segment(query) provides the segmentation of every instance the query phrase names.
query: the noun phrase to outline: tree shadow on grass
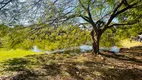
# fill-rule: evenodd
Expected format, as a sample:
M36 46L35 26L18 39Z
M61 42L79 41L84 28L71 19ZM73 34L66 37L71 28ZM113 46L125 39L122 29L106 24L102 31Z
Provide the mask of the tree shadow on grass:
M119 60L128 61L134 62L140 64L142 64L142 60L139 60L133 57L134 58L127 57L129 56L121 55L110 55L101 53L101 55L109 58L114 58Z
M142 80L142 75L141 77L142 73L142 70L138 69L133 69L135 68L131 69L109 69L106 71L101 71L103 75L102 79L105 80Z
M121 51L119 52L121 53L124 54L122 53L127 53L129 55L133 55L135 57L142 57L142 46L134 46L136 47L132 47L129 49L124 49Z
M124 69L126 68L121 69L120 67L109 68L113 65L107 64L103 63L105 62L86 61L82 62L68 61L57 63L46 64L46 60L44 63L38 65L41 67L39 69L33 68L26 68L27 65L33 65L33 64L29 59L25 58L14 58L16 59L9 60L3 64L6 66L5 70L8 71L22 71L22 72L8 78L8 79L13 80L87 80L85 79L92 80L141 80L142 78L140 75L142 75L142 70L136 69ZM121 60L121 57L126 57L124 56L119 56ZM36 60L42 59L43 58L39 58ZM66 72L69 75L65 75ZM116 58L116 55L115 57L112 58ZM128 59L129 61L129 58L125 58ZM59 76L61 77L56 77ZM109 55L108 57L110 57ZM39 60L41 61L43 60ZM116 64L115 66L117 66ZM64 78L65 77L67 78Z
M129 54L127 55L132 55L134 57L142 57L142 50L138 52L131 51L123 52Z
M13 77L11 78L14 80L47 80L60 74L61 70L60 69L60 65L56 64L53 64L49 65L45 65L40 69L35 70L33 69L30 70L30 69L24 71L24 72Z
M44 63L46 64L38 64L41 66L40 69L28 69L27 70L26 65L31 65L31 63L28 59L24 58L14 58L16 59L9 60L4 63L5 67L6 65L5 71L18 71L16 72L23 71L13 76L7 78L7 79L16 80L47 80L49 79L56 80L56 78L58 76L59 76L62 78L57 79L58 80L65 80L62 77L64 77L61 75L65 75L65 73L69 74L68 78L67 79L71 78L70 79L80 80L84 80L84 76L86 76L86 74L89 75L91 75L95 77L90 71L91 71L91 68L89 69L78 68L77 65L80 66L86 66L86 64L77 62L71 62L73 61L68 62L64 62L63 64L54 63L48 64ZM92 65L91 63L90 68Z
M8 60L3 62L4 70L5 71L9 72L9 71L13 72L17 72L19 74L13 75L12 74L9 78L8 76L7 79L14 80L31 80L29 79L34 80L38 80L38 77L43 76L55 76L59 74L60 74L61 70L60 69L60 65L56 64L52 63L54 64L51 64L47 65L46 63L42 64L34 63L30 60L29 61L29 57L25 58L16 58ZM38 69L35 68L37 67L32 67L32 68L28 66L36 66L34 65L42 66ZM43 59L41 58L36 60L37 62L37 60L42 61L41 59ZM31 59L33 59L32 57Z
M67 71L71 76L73 79L80 80L87 80L85 79L92 80L141 80L142 78L142 70L136 68L130 69L125 69L127 68L123 69L125 68L122 69L118 66L117 65L115 69L115 67L113 68L109 68L113 65L109 65L104 63L95 62L91 61L86 61L81 64L79 63L80 64L73 63L71 64L76 64L76 67L75 65L73 65L67 66ZM77 64L79 66L83 66L88 68L81 68L77 67Z
M26 69L26 65L30 64L30 61L28 59L22 58L15 58L13 59L8 60L4 62L3 61L3 66L5 66L5 70L8 71L24 71Z

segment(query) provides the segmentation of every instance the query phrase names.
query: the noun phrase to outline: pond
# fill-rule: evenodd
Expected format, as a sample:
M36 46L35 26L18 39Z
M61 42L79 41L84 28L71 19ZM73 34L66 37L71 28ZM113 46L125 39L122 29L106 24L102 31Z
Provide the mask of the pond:
M86 52L92 51L92 46L88 45L80 45L82 46L68 48L68 49L57 50L51 51L44 51L40 50L37 46L33 46L33 47L32 51L35 52L44 52L48 54L55 53L64 53L68 51L70 54L70 52L74 52L74 53L78 51L83 53ZM100 51L107 50L107 51L111 51L115 53L118 53L119 52L119 48L117 46L113 46L109 48L104 47L100 47Z
M33 46L33 47L32 51L35 52L41 52L40 48L39 50L37 46Z

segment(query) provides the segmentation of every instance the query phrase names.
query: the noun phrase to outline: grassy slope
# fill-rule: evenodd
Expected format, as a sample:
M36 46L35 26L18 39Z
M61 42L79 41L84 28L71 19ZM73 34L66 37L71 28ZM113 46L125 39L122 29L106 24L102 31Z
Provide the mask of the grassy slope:
M142 46L142 42L135 41L131 42L128 40L123 40L122 42L122 46L126 48L134 47L135 46Z
M24 58L16 58L9 60L6 61L1 64L1 71L0 69L1 76L4 75L9 76L7 75L12 75L6 78L8 79L19 80L141 80L142 78L142 68L141 63L142 65L142 47L138 47L138 49L133 48L133 50L126 50L126 52L120 53L119 56L116 56L106 52L103 52L107 55L100 56L96 56L89 54L76 55L72 56L67 54L52 54L46 55L48 54L33 55L27 56Z
M1 48L0 53L0 62L2 62L2 61L10 59L23 57L29 55L37 54L41 54L42 53L31 52L33 51L20 50L21 49L13 50L3 50L5 49L2 50Z
M0 62L0 79L5 76L9 76L8 79L12 78L24 80L48 80L46 79L53 80L70 80L74 79L75 80L84 80L82 79L89 80L115 80L141 80L142 78L142 77L138 75L142 75L142 66L141 68L142 60L142 48L141 48L138 50L133 48L133 50L129 50L126 52L121 53L120 52L121 56L114 56L108 53L104 53L109 55L104 55L103 57L99 56L96 57L91 55L92 54L84 55L79 55L73 56L69 55L53 54L48 55L44 54L38 54L30 51L18 50L12 50L8 51L2 50L0 52L0 61L4 61L2 62ZM124 47L130 47L140 45L142 44L137 43L137 45L135 42L131 43L127 40L122 43ZM32 55L35 54L37 55Z
M2 61L10 59L23 57L28 55L37 54L37 53L33 52L32 51L20 50L21 49L13 50L7 50L9 51L0 49L0 62L2 62ZM122 46L128 48L135 46L137 46L142 45L142 43L138 42L131 42L133 43L129 42L131 41L125 40L123 41L122 42ZM40 54L42 53L38 53L39 55Z

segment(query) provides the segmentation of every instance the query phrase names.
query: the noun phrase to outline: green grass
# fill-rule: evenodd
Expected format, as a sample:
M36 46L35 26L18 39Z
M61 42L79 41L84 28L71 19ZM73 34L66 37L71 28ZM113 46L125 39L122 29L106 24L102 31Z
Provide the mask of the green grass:
M14 49L10 50L0 49L0 62L10 59L17 58L22 58L28 55L39 54L44 54L40 52L40 53L33 52L29 50L23 50L19 49L13 50ZM142 45L142 43L138 42L135 41L131 42L129 40L126 40L122 41L123 48L124 47L125 47L129 48L134 46L138 46Z
M122 44L123 47L128 48L136 46L141 46L142 44L141 42L135 41L130 42L130 41L126 39L127 40L123 40L121 44Z
M6 60L7 61L0 62L0 79L4 80L6 76L7 80L13 79L18 80L64 80L113 80L141 80L142 78L142 77L138 75L142 75L140 62L141 64L142 62L142 56L141 58L142 51L142 47L139 47L137 50L137 48L126 50L127 53L126 54L124 50L123 53L119 53L118 55L112 55L111 53L105 52L104 51L104 55L92 55L91 53L83 54L72 55L66 54L40 54L34 53L38 55L29 55L29 53L31 54L35 54L27 51L21 50L14 50L14 52L19 53L24 53L22 54L28 53L26 54L30 56L23 57L23 55L20 56L22 57L19 57L20 55L15 58ZM12 52L12 51L13 50L9 51ZM129 50L129 54L128 52ZM7 77L8 75L8 79Z
M10 59L17 58L22 58L28 55L38 54L42 54L42 52L38 52L38 53L30 51L31 50L23 50L19 49L13 50L14 49L10 50L0 49L0 62Z

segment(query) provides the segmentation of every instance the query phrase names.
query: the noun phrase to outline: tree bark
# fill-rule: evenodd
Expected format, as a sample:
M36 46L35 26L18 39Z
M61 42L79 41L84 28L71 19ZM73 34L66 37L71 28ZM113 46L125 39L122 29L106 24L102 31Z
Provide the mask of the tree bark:
M102 36L100 34L98 34L96 36L94 36L94 30L92 30L90 34L92 39L92 49L93 49L93 51L92 54L99 54L99 51L100 51L100 37ZM96 38L95 37L96 37Z
M99 34L95 37L97 37L96 44L97 42L96 47L96 54L99 54L100 52L100 34Z

